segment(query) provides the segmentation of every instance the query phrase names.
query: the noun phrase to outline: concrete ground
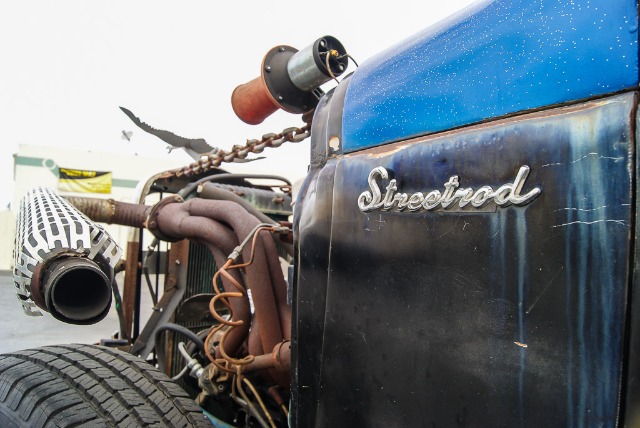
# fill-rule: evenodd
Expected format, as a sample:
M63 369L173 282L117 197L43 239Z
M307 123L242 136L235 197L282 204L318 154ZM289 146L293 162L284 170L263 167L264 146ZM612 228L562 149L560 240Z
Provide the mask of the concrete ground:
M24 349L47 345L74 343L95 344L102 338L110 338L118 329L118 318L113 304L110 312L106 318L97 324L86 326L82 326L66 324L55 319L47 313L40 317L26 316L16 296L14 283L10 272L0 270L0 353L4 353Z

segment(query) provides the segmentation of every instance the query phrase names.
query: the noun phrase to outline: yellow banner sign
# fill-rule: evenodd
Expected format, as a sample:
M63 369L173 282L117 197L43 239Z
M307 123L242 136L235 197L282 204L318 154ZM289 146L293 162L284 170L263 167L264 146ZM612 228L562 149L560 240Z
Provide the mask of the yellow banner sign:
M63 168L59 168L59 173L58 190L62 192L91 193L111 193L112 181L112 172L97 171Z

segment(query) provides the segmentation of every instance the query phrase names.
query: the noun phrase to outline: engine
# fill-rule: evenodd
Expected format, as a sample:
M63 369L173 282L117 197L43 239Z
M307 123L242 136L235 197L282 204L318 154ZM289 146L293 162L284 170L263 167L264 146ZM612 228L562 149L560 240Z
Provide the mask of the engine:
M354 61L337 39L325 35L303 50L277 45L264 56L259 77L235 88L231 105L241 121L256 125L278 109L302 115L302 124L226 150L197 151L209 147L204 140L187 140L152 128L122 109L139 127L197 153L190 166L157 174L139 188L136 204L55 195L47 189L35 189L23 199L18 225L15 280L18 298L29 316L45 311L66 323L93 323L105 316L114 295L121 331L109 343L152 362L180 384L218 427L505 426L637 426L638 419L640 330L638 326L637 172L638 52L636 2L598 2L598 8L569 2L497 2L480 2L441 25L426 30L375 57L350 74L345 69ZM309 170L297 196L283 176L227 173L220 165L311 136ZM125 259L114 241L95 222L132 226ZM145 287L154 303L153 312L145 324L140 321L140 296ZM321 86L333 79L339 84L325 93ZM119 270L126 274L121 285L113 277Z

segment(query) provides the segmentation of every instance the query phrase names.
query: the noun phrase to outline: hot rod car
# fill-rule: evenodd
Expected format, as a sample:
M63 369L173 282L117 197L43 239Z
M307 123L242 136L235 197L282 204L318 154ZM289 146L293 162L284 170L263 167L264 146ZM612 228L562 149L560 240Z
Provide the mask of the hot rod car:
M257 124L278 108L303 116L304 125L205 156L183 168L159 173L139 188L137 203L62 197L47 189L35 189L23 198L15 250L15 281L19 300L29 315L45 311L64 322L91 323L107 314L113 297L121 322L120 334L104 347L69 345L18 352L0 357L0 423L4 426L114 426L173 425L336 427L486 426L491 427L640 427L640 303L637 241L638 3L630 0L483 1L383 52L348 73L354 61L337 39L326 35L301 51L282 44L267 52L259 77L236 88L231 101L240 120ZM295 196L286 177L226 173L220 165L269 148L301 141L310 136L309 173ZM133 232L124 252L97 223L131 225ZM150 288L155 310L145 324L140 321L140 294ZM340 83L325 94L320 87L333 78ZM117 271L126 273L122 285L113 280Z

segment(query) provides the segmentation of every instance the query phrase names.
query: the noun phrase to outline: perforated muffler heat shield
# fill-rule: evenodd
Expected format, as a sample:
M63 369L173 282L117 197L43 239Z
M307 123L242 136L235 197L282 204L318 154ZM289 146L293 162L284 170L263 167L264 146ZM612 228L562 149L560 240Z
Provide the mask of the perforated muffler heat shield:
M83 257L94 261L113 269L122 256L122 250L102 227L92 221L74 207L70 203L47 188L38 187L29 191L21 200L17 222L14 252L14 280L18 298L26 314L32 316L41 316L42 314L32 299L32 279L37 266L63 254Z

